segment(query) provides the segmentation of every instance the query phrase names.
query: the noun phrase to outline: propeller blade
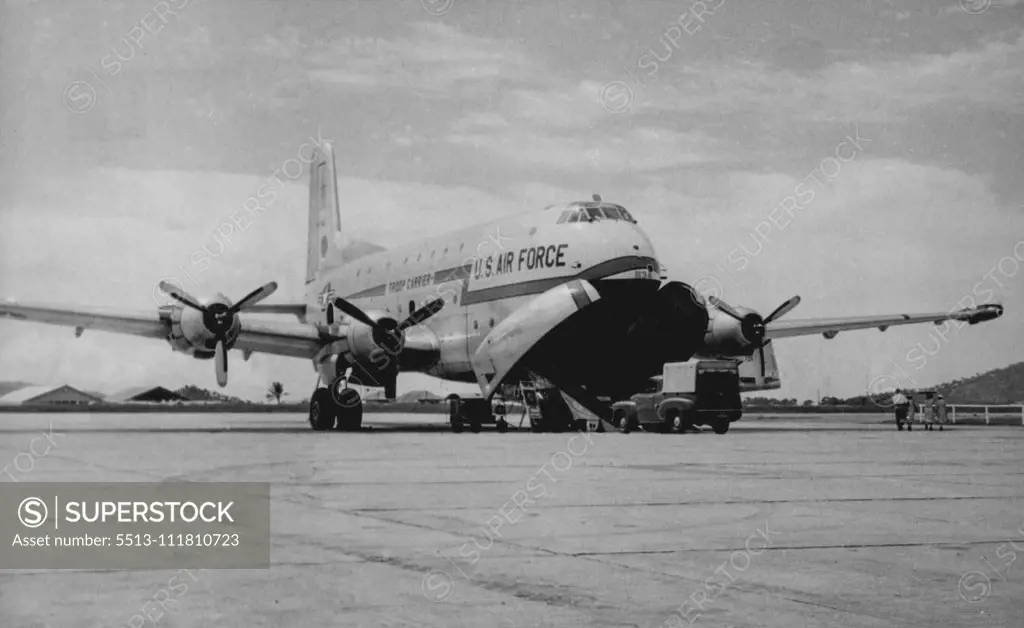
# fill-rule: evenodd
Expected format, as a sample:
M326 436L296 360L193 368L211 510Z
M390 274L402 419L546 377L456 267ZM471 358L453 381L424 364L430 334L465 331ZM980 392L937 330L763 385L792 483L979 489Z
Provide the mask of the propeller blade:
M216 345L215 356L215 361L217 382L220 387L225 387L227 384L227 374L228 370L227 355L226 349L222 340L218 340Z
M384 330L378 324L360 309L356 306L339 297L333 300L336 307L346 314L367 325L375 329L379 329Z
M764 323L767 324L774 320L782 317L798 305L801 301L801 296L794 296L774 310L769 316L764 319Z
M738 313L734 308L725 302L712 295L707 297L707 299L712 305L734 318L740 321L743 321L743 316Z
M254 305L267 298L277 290L278 286L276 282L272 281L253 291L244 297L229 309L232 314L236 313L248 306Z
M398 330L403 331L409 327L422 322L434 315L444 307L445 303L444 299L437 299L428 303L416 310L407 318L398 325Z
M160 290L183 304L201 312L205 312L205 308L201 305L190 295L166 281L160 281L159 286Z

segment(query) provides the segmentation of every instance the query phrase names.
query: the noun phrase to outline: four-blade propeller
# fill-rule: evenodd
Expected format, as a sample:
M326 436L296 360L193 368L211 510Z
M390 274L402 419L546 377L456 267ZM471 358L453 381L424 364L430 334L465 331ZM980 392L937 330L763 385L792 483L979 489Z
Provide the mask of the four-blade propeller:
M406 318L399 323L389 317L375 320L353 304L337 296L332 302L339 310L372 329L374 341L392 355L396 355L404 348L404 333L406 329L423 322L437 313L444 307L445 301L439 298L429 302L414 311ZM389 364L384 385L386 398L391 399L395 396L398 371L398 360L392 360Z
M167 282L161 282L159 286L161 290L184 305L202 313L204 326L212 333L216 341L215 352L215 365L217 381L222 388L227 385L228 364L227 359L227 336L234 325L238 313L248 307L256 304L265 299L275 292L278 286L276 282L271 282L253 291L231 306L218 302L202 305L190 295Z
M765 360L764 347L770 343L771 339L765 340L766 326L773 321L777 320L799 305L801 300L800 296L795 296L780 305L765 319L755 312L743 315L734 308L717 297L709 296L708 301L715 307L740 322L742 332L747 341L758 351L761 365L761 375L764 376L766 367Z

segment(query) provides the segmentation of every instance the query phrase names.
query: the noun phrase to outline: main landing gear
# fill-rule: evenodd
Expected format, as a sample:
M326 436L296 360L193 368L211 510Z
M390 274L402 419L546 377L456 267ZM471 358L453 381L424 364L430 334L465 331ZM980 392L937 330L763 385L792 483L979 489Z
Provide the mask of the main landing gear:
M340 431L357 431L361 429L363 410L361 398L357 391L347 386L347 380L338 380L329 388L316 388L311 398L309 408L309 423L314 431L326 431L334 429Z

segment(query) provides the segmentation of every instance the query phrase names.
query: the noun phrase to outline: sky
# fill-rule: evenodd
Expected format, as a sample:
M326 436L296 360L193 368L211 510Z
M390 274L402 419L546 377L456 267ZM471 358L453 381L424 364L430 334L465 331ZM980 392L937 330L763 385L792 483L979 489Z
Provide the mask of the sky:
M307 175L296 160L318 137L335 142L344 235L391 247L472 222L599 195L627 207L650 237L670 277L765 315L794 294L804 299L786 318L945 311L974 302L1002 302L1007 310L1000 320L952 331L925 325L775 341L785 397L850 396L893 383L921 388L1024 360L1024 213L1024 3L1020 0L797 1L769 0L519 2L470 0L291 2L237 0L5 1L0 21L0 298L153 310L155 283L172 276L196 296L227 295L235 300L271 279L282 286L268 302L300 301L304 282ZM3 320L0 324L0 379L71 385L109 393L140 384L215 386L213 363L175 353L162 341L129 337ZM270 381L280 380L295 399L307 398L317 378L309 362L232 352L228 394L259 399ZM401 390L472 391L415 374L401 375ZM243 205L266 183L278 192L273 203L247 221Z

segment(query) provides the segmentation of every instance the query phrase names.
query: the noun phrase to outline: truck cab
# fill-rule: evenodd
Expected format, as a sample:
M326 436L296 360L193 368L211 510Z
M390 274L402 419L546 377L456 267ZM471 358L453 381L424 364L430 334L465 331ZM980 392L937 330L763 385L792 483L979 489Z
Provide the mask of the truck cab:
M731 423L742 417L742 409L738 363L733 360L692 359L685 362L665 363L662 375L651 378L648 388L626 400L612 405L613 422L624 432L636 427L678 433L697 426L708 425L718 434L726 434Z

